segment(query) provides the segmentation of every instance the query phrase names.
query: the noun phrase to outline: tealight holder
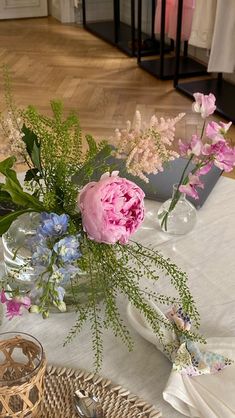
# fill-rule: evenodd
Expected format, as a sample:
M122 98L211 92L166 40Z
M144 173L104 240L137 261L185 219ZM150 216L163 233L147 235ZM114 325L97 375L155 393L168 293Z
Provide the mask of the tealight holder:
M44 382L44 378L46 367L46 361L44 352L42 346L37 339L26 333L9 333L0 334L0 418L25 418L38 417L39 406L43 396Z

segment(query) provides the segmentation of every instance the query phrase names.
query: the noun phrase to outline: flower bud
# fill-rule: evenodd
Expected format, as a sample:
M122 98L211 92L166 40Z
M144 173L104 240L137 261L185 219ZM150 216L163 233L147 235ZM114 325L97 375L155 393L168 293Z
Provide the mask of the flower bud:
M30 313L37 313L38 315L39 311L39 307L36 305L32 305L29 310Z

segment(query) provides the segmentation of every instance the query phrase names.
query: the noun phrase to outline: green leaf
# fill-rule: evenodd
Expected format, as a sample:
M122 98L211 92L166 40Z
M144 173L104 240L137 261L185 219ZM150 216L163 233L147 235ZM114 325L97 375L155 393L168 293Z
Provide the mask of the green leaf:
M23 191L22 187L21 186L18 181L16 183L13 178L7 177L6 182L4 186L2 186L2 190L6 191L10 195L12 200L15 204L37 210L43 210L43 207L37 199L31 195Z
M108 144L104 146L104 147L101 151L92 158L88 160L72 178L72 180L75 184L79 184L81 187L89 181L93 174L96 170L102 174L104 173L103 168L106 168L106 164L105 161L110 155L113 149L114 148L110 145Z
M22 132L24 133L23 140L25 142L27 151L29 154L30 155L32 154L34 143L36 143L39 147L40 143L38 140L37 136L33 131L26 127L25 123L22 128Z
M36 168L32 168L34 169L30 169L26 172L25 176L24 181L30 181L34 179L34 180L38 182L41 177L38 176L39 170Z
M37 210L43 210L43 207L37 199L28 193L24 192L24 191L18 179L15 171L11 169L15 161L15 157L10 157L0 163L0 171L6 178L6 183L1 185L1 192L5 192L11 196L11 200L16 204L20 206L31 208Z
M32 210L26 209L18 211L16 211L14 212L0 217L0 235L4 234L9 228L14 220L15 220L21 215L25 213L32 212Z
M15 171L11 169L16 160L15 157L10 157L0 163L0 173L1 173L7 178L11 178L11 179L18 187L22 187L21 186L17 178L17 175ZM5 184L2 184L1 186L1 190L5 190Z
M2 187L5 185L1 183L0 186L0 202L2 202L11 201L11 197L7 192L2 190Z
M24 125L23 124L22 132L24 133L24 137L22 138L26 145L26 149L35 167L41 170L40 148L40 142L36 134Z
M13 166L16 161L16 159L13 155L12 157L10 157L0 162L0 172L4 175L6 176L9 171ZM14 173L14 170L10 170L13 171Z
M39 169L41 172L42 167L41 166L40 147L39 148L36 144L36 142L34 142L33 148L31 156L31 159L35 167Z

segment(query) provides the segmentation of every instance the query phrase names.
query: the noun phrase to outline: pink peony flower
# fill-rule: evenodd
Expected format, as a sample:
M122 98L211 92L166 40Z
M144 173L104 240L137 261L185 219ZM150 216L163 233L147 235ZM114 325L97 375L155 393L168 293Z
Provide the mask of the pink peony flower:
M203 154L207 156L213 157L213 161L215 166L226 172L228 172L232 171L232 170L235 165L235 147L230 147L227 143L223 141L220 141L214 144L205 144L203 148Z
M107 173L97 182L93 182L89 183L83 188L78 197L78 205L81 211L82 216L83 228L87 233L89 238L96 241L111 244L119 243L124 244L128 242L130 235L134 233L143 221L144 217L144 192L134 183L124 178L119 177L117 172L113 172L111 176Z
M205 95L201 93L195 93L194 95L195 101L192 106L193 111L197 113L200 113L203 119L214 113L216 109L215 103L216 99L214 95L211 92L209 95Z
M196 134L192 135L191 141L188 143L183 143L180 139L178 143L179 145L179 151L181 156L191 156L193 153L195 156L199 156L201 153L203 146L203 144L200 138Z
M2 290L0 296L0 300L1 302L6 304L7 311L6 316L10 319L11 319L15 316L19 316L23 314L19 311L21 311L21 307L23 307L28 310L29 309L31 305L31 301L29 297L25 296L18 296L13 298L9 298L6 294L4 290Z
M183 185L180 186L179 189L180 192L192 197L195 199L197 199L199 198L198 193L196 189L196 187L204 188L204 185L200 180L198 175L194 175L190 173L189 172L189 177L188 175L189 180L187 184Z
M213 121L212 121L208 123L206 129L206 136L213 141L212 142L212 143L216 143L219 141L225 141L224 135L225 136L229 129L232 124L232 122L230 122L226 124L222 122L219 122L219 124Z

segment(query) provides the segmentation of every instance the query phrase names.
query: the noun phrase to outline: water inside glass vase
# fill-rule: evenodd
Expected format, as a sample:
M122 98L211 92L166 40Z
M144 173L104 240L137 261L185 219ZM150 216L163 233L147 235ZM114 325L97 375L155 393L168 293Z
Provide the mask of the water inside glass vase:
M8 277L13 279L17 282L30 282L34 273L34 270L29 264L32 254L32 250L31 239L35 236L37 227L39 222L39 214L35 213L31 213L29 214L25 214L20 216L17 220L13 222L11 226L6 233L2 235L3 249L4 260L5 266L5 270Z

